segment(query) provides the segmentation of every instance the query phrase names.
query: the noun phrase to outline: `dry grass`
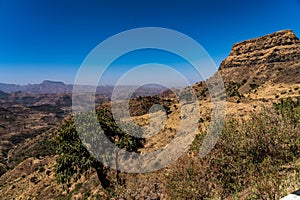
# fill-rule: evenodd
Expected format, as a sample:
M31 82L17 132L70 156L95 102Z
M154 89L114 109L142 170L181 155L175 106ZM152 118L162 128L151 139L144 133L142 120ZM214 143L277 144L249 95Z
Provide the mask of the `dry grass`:
M300 183L300 178L299 174L300 170L299 160L300 146L300 127L299 102L292 109L289 104L279 105L276 110L266 110L260 113L253 115L247 120L238 120L233 119L228 121L218 142L214 149L205 158L201 160L197 156L193 157L184 156L177 163L172 166L172 172L167 177L169 185L168 189L173 198L180 199L222 199L226 198L231 199L278 199L283 196L288 192L292 192ZM195 141L191 148L191 154L196 156L202 143L203 135L199 135Z

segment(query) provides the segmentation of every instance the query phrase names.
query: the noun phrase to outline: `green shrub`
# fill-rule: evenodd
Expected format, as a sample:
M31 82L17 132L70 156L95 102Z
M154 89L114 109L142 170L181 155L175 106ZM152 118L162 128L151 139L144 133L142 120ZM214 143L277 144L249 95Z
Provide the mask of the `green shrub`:
M57 147L56 153L58 156L56 160L55 170L57 181L60 183L68 183L71 179L71 177L76 176L73 178L77 179L86 171L93 166L95 160L91 157L89 153L86 149L82 144L76 131L75 126L73 119L70 119L61 126L59 130L59 134L56 139Z
M249 85L252 90L257 88L259 86L257 84L253 83L249 84ZM254 82L254 81L253 80L253 82Z
M58 183L69 183L72 179L75 181L79 179L83 174L91 168L96 169L99 179L103 186L107 187L110 185L110 181L106 179L106 173L107 169L104 165L94 158L83 144L87 145L91 148L90 150L97 149L97 145L104 143L100 143L101 137L98 131L92 133L88 130L93 130L92 113L84 113L78 116L77 120L81 122L81 126L76 128L73 118L68 119L60 128L58 136L56 138L57 149L56 152L57 156L55 170ZM129 135L129 131L133 131L130 126L127 126L125 131L121 130L113 119L111 113L106 110L97 110L97 116L99 123L107 138L117 146L125 149L128 151L138 152L138 149L142 147L144 140L142 139L133 137ZM80 129L82 134L80 138L75 128ZM115 152L105 152L103 151L101 156L106 156L105 154Z

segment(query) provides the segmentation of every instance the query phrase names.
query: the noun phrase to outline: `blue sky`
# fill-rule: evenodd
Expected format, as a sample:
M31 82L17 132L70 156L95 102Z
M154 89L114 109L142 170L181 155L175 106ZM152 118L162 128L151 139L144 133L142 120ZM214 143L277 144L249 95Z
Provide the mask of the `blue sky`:
M176 30L189 36L201 44L211 56L217 65L229 54L232 45L237 42L271 33L282 29L291 29L300 37L300 0L294 0L208 0L204 1L198 0L95 0L0 0L0 82L24 84L31 83L38 83L44 80L59 80L69 83L73 83L78 69L89 52L101 42L113 35L126 30L141 27L162 27ZM152 60L147 59L147 54L143 52L116 62L115 70L123 69L134 64L154 61L174 64L185 72L185 67L180 59L166 53L152 52ZM107 80L117 78L116 74L107 74ZM186 75L189 76L188 69Z

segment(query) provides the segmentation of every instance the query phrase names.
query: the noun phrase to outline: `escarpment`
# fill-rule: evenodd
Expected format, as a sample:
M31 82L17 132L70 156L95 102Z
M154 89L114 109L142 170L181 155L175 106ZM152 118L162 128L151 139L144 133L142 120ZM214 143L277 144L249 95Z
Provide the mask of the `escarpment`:
M299 76L300 74L300 41L296 35L290 30L283 30L264 36L248 40L234 44L228 57L220 64L219 70L224 80L225 84L231 82L235 82L244 83L241 87L242 92L251 89L250 85L258 86L268 81L287 83L296 83L300 82Z
M288 30L286 31L281 31L257 38L241 42L234 45L233 46L229 56L220 64L220 69L235 67L246 66L252 67L250 66L261 64L270 64L278 62L300 61L300 41L292 31Z

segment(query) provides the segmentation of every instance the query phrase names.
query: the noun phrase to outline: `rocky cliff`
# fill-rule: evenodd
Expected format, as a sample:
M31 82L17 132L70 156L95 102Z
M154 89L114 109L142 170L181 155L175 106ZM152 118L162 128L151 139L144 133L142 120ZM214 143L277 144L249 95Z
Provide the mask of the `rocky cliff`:
M258 86L268 81L287 83L296 83L300 82L299 76L300 74L300 41L296 35L290 30L283 30L264 36L237 43L238 44L233 45L232 49L229 55L221 64L219 70L223 77L225 83L234 82L239 82L245 84L241 88L242 91L248 91L250 84Z
M233 67L246 66L252 67L250 66L261 64L265 64L269 65L273 63L280 62L286 62L293 61L295 62L300 60L300 41L297 37L291 30L287 30L277 32L261 37L241 42L234 45L233 46L229 56L220 64L220 69Z

